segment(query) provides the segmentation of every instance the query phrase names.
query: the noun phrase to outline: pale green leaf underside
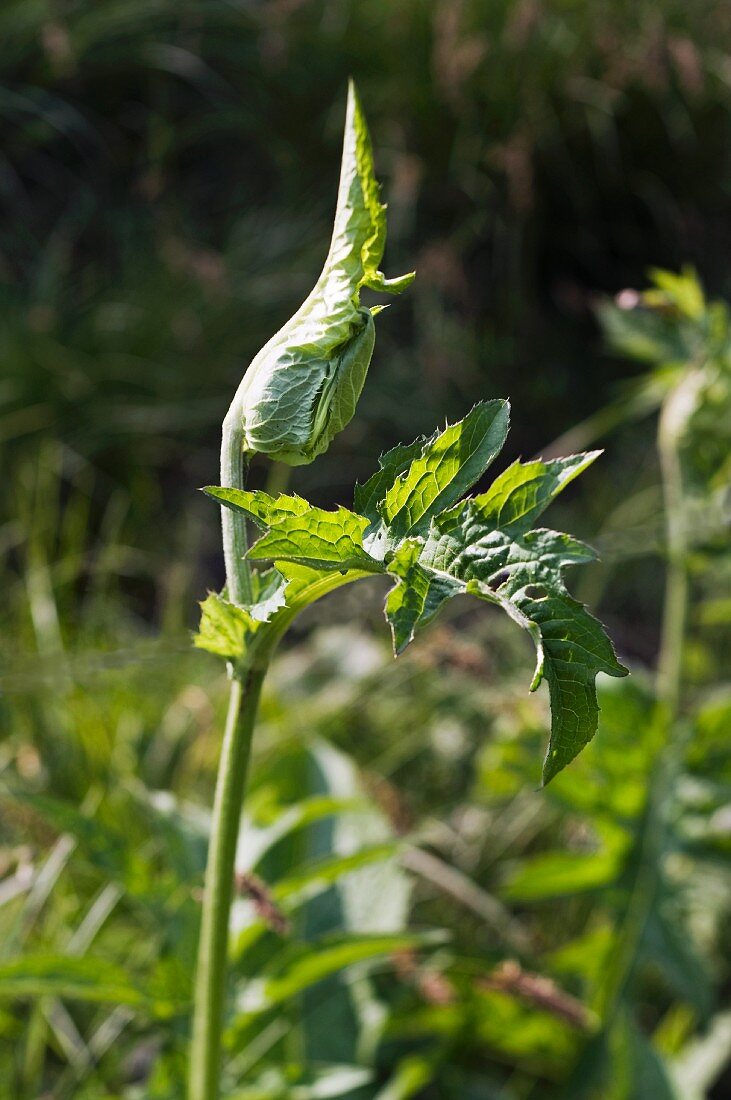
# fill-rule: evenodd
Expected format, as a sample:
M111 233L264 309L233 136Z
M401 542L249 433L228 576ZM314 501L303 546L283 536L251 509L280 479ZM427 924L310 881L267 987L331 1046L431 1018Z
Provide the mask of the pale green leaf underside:
M312 507L302 497L283 495L274 498L262 491L245 490L207 485L202 491L230 509L244 514L262 527L269 527L289 516L301 516Z
M342 507L332 511L315 508L297 496L272 497L263 492L210 488L205 491L222 504L244 513L267 531L248 552L252 559L273 561L282 586L269 581L266 596L258 595L256 605L248 609L212 602L199 638L219 633L219 652L245 651L267 599L274 610L268 626L289 621L294 611L333 588L371 573L387 573L396 579L384 606L398 655L451 597L461 594L473 595L499 606L532 637L538 654L532 690L546 679L551 699L551 735L543 772L545 783L570 762L595 733L598 719L595 678L600 671L617 677L625 674L602 627L566 590L562 572L569 566L594 560L595 551L570 535L530 526L554 498L598 456L596 451L550 461L515 462L480 496L460 500L500 451L508 429L508 402L494 401L477 405L463 420L409 446L396 448L381 458L379 471L355 492L360 515Z
M312 508L301 516L292 516L280 521L250 549L247 557L257 560L297 561L315 568L362 569L379 572L379 567L363 548L363 534L368 521L343 508L330 512L317 508Z

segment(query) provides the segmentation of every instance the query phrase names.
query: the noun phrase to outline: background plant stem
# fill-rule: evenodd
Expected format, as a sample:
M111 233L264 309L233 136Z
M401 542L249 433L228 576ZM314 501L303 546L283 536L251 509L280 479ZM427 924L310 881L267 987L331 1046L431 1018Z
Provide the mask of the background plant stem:
M658 434L658 449L661 469L666 518L667 567L658 670L657 696L665 711L667 741L672 739L681 703L682 666L688 599L688 549L685 493L681 451L681 441L687 418L696 401L696 391L702 377L697 370L687 373L682 381L669 395L662 406Z
M657 437L666 519L666 575L656 688L657 708L655 724L656 744L642 828L635 852L635 873L622 928L598 1005L606 1030L610 1027L620 1007L634 967L640 943L660 887L668 808L682 760L682 728L679 721L682 690L682 665L689 593L685 490L681 450L682 437L689 412L693 406L700 375L691 371L667 396L661 407Z

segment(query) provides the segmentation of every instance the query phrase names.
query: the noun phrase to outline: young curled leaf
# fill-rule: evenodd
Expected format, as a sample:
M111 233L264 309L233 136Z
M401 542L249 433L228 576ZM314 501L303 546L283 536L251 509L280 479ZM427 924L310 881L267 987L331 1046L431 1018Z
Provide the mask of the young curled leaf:
M371 359L375 340L374 316L379 310L360 306L361 288L397 294L413 281L413 273L389 281L379 270L386 239L385 205L380 202L369 133L354 84L349 88L339 192L332 240L324 268L311 294L294 315L254 358L245 375L227 417L229 429L241 437L244 452L263 452L273 459L293 465L306 464L325 451L334 437L352 419Z

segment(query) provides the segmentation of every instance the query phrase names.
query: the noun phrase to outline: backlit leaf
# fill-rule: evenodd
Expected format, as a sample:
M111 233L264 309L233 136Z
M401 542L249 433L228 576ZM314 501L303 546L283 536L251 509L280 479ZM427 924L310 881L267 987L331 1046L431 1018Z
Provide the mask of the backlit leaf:
M463 420L430 437L390 451L381 458L378 471L356 491L356 506L365 513L314 508L298 497L212 488L205 491L226 506L244 512L267 530L249 551L249 558L273 560L283 578L281 591L275 587L269 600L282 600L286 606L274 612L271 626L285 625L296 611L335 586L326 576L337 574L343 584L369 573L389 573L397 581L386 597L385 613L392 632L395 653L399 654L452 596L468 593L498 606L530 635L538 653L531 691L546 680L551 701L551 734L543 771L543 783L550 781L590 741L597 729L598 713L595 680L599 671L612 676L626 675L602 626L566 589L562 573L568 566L594 561L595 551L569 534L531 526L554 498L598 457L597 451L547 461L515 462L481 495L461 500L501 449L508 429L508 402L492 401L477 405ZM217 627L216 638L233 636L238 647L247 645L244 618L230 616Z
M247 610L226 600L224 596L211 592L201 604L201 619L199 629L193 638L194 646L230 661L236 662L244 657L250 637L257 628L257 622Z
M380 509L381 516L392 535L404 536L424 529L430 518L454 504L479 479L502 448L508 431L509 409L507 402L496 400L476 405L464 419L448 427L426 442L420 454L397 478L386 494Z
M367 525L366 519L341 507L334 512L312 507L300 515L289 515L272 523L268 532L249 549L248 558L258 560L294 561L315 568L326 569L380 571L380 567L363 548L363 535Z

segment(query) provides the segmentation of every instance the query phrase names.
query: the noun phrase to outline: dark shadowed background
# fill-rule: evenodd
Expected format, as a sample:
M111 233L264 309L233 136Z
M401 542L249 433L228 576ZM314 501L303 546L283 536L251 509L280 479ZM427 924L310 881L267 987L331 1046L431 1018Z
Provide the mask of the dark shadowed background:
M646 286L648 268L694 265L711 299L728 297L731 269L731 4L697 0L2 0L0 29L0 1100L179 1100L205 836L226 682L211 658L189 648L200 597L223 582L218 513L195 489L216 480L221 419L250 359L309 293L327 250L336 194L347 77L357 79L389 208L385 274L416 268L417 281L379 320L376 351L356 417L322 460L289 473L254 464L254 484L293 488L320 504L344 503L384 449L463 415L481 398L511 397L514 425L501 460L600 443L607 453L555 506L549 522L597 544L604 557L571 586L601 614L634 676L603 695L603 741L545 795L535 792L548 718L544 696L527 697L531 648L488 613L457 610L398 662L391 661L377 591L327 601L286 649L269 685L253 787L263 822L310 793L350 797L364 776L377 836L416 829L436 862L410 868L417 884L404 920L453 932L453 944L423 973L408 952L377 986L395 1019L375 1071L380 1088L397 1075L401 1091L298 1091L297 1098L338 1095L385 1100L668 1100L654 1058L681 1057L700 1034L721 1035L706 1057L707 1083L719 1078L729 1050L728 1019L717 1012L728 984L728 845L727 664L728 540L719 537L699 566L689 626L712 632L687 642L684 673L699 699L686 774L667 783L684 798L679 839L645 815L658 744L651 681L662 629L664 512L651 406L620 404L645 366L608 350L596 309L626 288ZM261 1056L277 1085L231 1096L292 1100L277 1074L306 1049L332 1061L355 1061L350 1033L331 1058L340 1008L317 988L287 1011L303 1032L290 1046L276 1036ZM608 1030L616 1079L592 1092L594 989L612 943L639 980ZM659 845L693 895L691 935L669 901L667 924L651 924ZM327 829L266 856L258 870L271 883L335 848ZM495 971L511 956L551 981L549 1001L495 992ZM688 862L706 810L713 851L696 878ZM341 920L310 908L305 939ZM638 359L666 363L640 340L618 342ZM239 1057L229 1068L232 1089L257 1076ZM279 959L271 931L252 972ZM317 1040L307 1011L322 1012Z
M357 419L335 446L342 461L298 472L296 485L329 498L343 493L384 447L459 414L483 396L510 395L514 405L513 452L531 453L604 404L631 368L604 355L591 312L597 296L643 282L648 265L675 267L693 261L712 292L724 290L729 243L730 14L727 5L709 2L543 3L539 0L270 2L7 2L0 13L3 150L0 164L2 337L1 432L4 470L31 439L50 436L100 471L99 492L146 483L134 506L143 543L161 537L151 515L173 515L195 485L214 478L218 425L247 362L308 292L326 251L335 195L347 75L356 76L370 121L389 215L388 265L416 267L418 284L379 325L379 344Z

